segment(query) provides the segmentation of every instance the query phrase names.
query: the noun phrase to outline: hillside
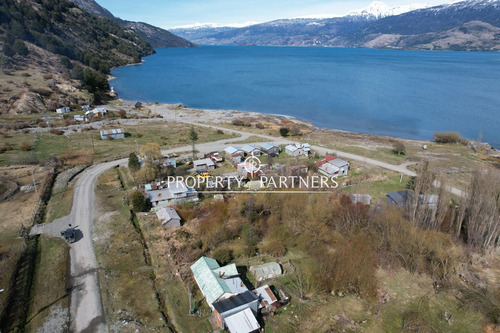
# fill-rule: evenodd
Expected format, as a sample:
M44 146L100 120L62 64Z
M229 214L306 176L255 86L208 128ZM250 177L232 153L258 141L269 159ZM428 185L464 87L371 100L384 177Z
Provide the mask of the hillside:
M13 0L0 0L0 33L2 44L2 56L0 63L3 73L1 83L3 87L0 93L0 112L19 113L39 112L53 109L57 107L82 101L92 102L101 100L108 89L106 75L112 67L140 62L142 56L153 54L154 50L151 45L131 29L125 29L109 19L101 18L83 11L71 2L64 0L27 0L20 2Z
M220 32L215 30L210 35L210 29L201 29L201 35L194 29L174 30L183 36L193 36L193 41L199 44L214 45L262 45L356 47L437 50L463 50L488 51L500 49L500 36L497 31L500 26L500 0L471 0L453 4L411 10L415 7L400 7L390 8L379 2L375 2L366 9L350 12L347 16L327 19L297 19L279 20L237 29L231 29Z
M146 23L123 20L114 16L113 14L93 0L70 0L81 8L90 13L95 15L104 17L112 20L121 26L129 28L135 31L139 35L145 39L155 48L174 48L195 47L196 45L182 38L175 35L168 31L151 25Z

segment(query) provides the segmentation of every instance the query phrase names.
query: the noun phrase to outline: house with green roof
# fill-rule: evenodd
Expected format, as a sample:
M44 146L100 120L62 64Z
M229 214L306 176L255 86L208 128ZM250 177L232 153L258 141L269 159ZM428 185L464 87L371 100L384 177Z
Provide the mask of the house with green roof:
M195 280L210 307L213 309L213 303L219 300L225 299L244 292L248 290L239 276L235 263L221 267L215 259L206 257L202 257L191 266L191 267Z

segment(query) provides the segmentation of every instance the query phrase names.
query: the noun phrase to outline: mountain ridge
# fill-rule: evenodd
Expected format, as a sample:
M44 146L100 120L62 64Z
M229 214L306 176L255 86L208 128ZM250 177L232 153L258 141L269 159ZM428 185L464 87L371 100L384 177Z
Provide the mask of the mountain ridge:
M455 3L429 7L415 9L396 15L390 15L394 12L407 10L397 7L392 9L380 2L374 2L371 7L350 12L347 16L323 19L285 19L272 21L237 29L223 29L210 34L210 29L192 30L172 30L182 36L189 36L196 44L217 45L250 45L273 46L314 46L383 48L433 50L458 50L491 51L499 50L500 38L496 30L500 25L500 0L470 0ZM466 24L473 22L474 29L467 29ZM442 43L439 38L449 40L448 44ZM479 33L478 29L488 30L488 33Z
M133 30L142 37L148 41L155 48L179 48L196 47L195 44L166 30L144 22L137 22L125 20L114 16L111 12L106 9L93 0L70 0L81 8L92 14L110 19L112 20L121 26L129 28Z

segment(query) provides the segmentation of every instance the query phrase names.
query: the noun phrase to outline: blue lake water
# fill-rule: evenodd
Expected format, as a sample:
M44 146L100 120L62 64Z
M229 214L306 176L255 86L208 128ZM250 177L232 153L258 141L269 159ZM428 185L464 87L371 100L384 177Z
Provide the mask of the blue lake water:
M192 108L229 109L291 115L320 126L359 132L431 140L434 132L447 130L458 131L466 138L476 139L481 131L484 141L500 149L500 53L438 52L328 48L254 47L212 46L186 49L158 49L157 54L146 58L143 65L116 68L111 73L117 78L109 82L123 99L165 103L182 103Z

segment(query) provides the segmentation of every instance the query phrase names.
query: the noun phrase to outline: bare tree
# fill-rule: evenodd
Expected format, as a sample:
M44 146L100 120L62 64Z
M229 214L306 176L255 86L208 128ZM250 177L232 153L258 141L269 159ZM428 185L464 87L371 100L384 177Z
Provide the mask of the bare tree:
M465 196L461 201L460 210L456 225L456 231L457 235L463 235L467 243L482 249L500 247L500 174L495 170L488 168L474 172Z

